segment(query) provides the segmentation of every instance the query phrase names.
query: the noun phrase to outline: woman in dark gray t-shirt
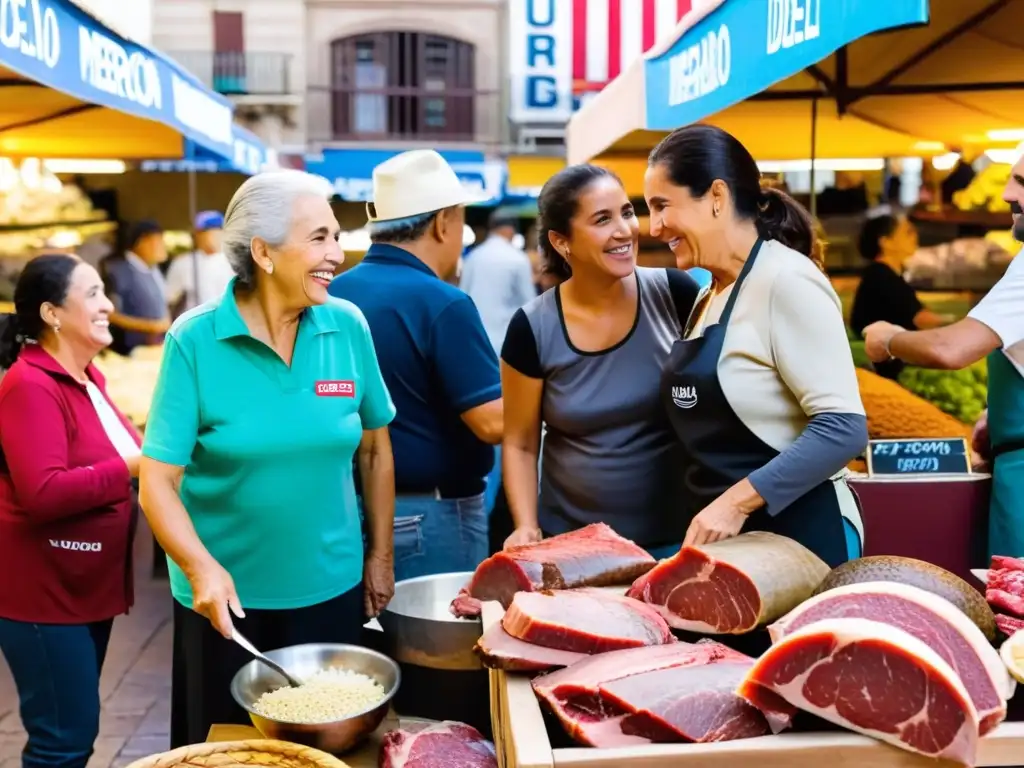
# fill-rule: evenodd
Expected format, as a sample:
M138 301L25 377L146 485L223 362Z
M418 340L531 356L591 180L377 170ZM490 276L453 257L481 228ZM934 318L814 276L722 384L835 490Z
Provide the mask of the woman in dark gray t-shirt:
M636 267L639 223L621 181L606 169L586 164L568 167L547 182L539 199L540 243L547 269L563 281L515 313L501 352L505 427L502 471L515 528L505 545L524 544L600 521L662 557L678 549L688 525L674 480L681 474L677 444L659 400L659 381L673 342L679 339L699 293L698 285L685 271ZM545 428L538 497L538 466L542 423Z

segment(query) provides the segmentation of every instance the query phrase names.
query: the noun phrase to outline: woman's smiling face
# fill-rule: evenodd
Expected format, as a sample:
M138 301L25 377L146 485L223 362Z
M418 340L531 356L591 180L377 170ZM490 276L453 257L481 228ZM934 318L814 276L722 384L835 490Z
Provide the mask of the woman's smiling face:
M581 193L567 235L551 232L550 239L555 248L570 260L573 270L584 269L598 270L619 278L630 276L635 269L639 237L639 223L625 190L614 177L605 176L596 178Z
M694 198L688 189L674 184L669 177L666 166L662 164L655 164L646 169L644 183L645 198L650 211L650 235L666 243L675 255L677 268L684 269L702 265L702 247L707 248L716 240L723 223L713 214L716 192L714 185L703 198Z

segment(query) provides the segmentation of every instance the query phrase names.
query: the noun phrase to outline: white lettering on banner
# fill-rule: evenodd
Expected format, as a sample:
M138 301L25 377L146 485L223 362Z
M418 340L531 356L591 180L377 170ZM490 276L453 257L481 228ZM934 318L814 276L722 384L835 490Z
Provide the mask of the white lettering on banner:
M50 539L49 542L53 548L71 551L98 552L102 551L102 542L73 541L67 540Z
M672 57L669 62L669 106L676 106L710 94L728 82L731 66L731 49L729 29L724 23L717 31L711 30L700 40Z
M512 103L509 118L516 123L537 122L563 122L571 116L573 109L571 59L571 4L563 0L509 0L510 67Z
M126 99L146 109L161 109L163 104L161 83L156 63L139 51L128 52L121 44L96 30L92 30L80 25L79 30L81 80L100 91Z
M821 0L768 0L767 47L767 54L770 55L816 38L820 36Z
M0 45L9 49L15 50L28 57L36 59L52 70L58 64L61 50L59 27L55 11L41 0L0 0Z
M234 140L232 130L232 111L230 105L219 102L203 91L193 86L173 72L171 76L174 105L174 115L177 120L194 131L224 145L234 147Z
M242 140L236 140L234 144L234 164L236 168L255 174L262 170L263 164L262 154L258 148Z

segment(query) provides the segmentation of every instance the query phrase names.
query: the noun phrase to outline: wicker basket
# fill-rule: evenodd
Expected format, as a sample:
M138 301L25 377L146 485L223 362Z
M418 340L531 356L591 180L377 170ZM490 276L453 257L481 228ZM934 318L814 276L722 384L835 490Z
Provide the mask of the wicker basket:
M127 768L224 768L265 766L275 768L349 768L348 764L329 754L306 746L277 740L246 740L230 742L216 742L191 745L141 759L130 764Z

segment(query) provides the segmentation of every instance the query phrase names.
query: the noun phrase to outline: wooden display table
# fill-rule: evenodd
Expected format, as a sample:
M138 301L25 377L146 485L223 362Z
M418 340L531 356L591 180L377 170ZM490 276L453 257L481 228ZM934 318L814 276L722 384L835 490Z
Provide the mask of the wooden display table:
M378 764L380 741L385 733L400 727L403 720L391 712L378 729L363 745L352 752L344 755L338 755L340 759L352 768L377 768ZM260 739L264 738L257 729L251 726L229 725L212 725L207 738L207 742L218 742Z
M736 768L749 765L758 768L821 768L825 766L864 768L935 768L941 763L851 732L790 733L718 743L649 745L608 749L584 748L553 748L540 707L527 675L491 670L491 708L496 747L501 768L671 768ZM1019 766L1024 764L1024 722L1005 722L979 743L977 766ZM485 629L500 620L504 612L499 603L484 603L483 621Z

